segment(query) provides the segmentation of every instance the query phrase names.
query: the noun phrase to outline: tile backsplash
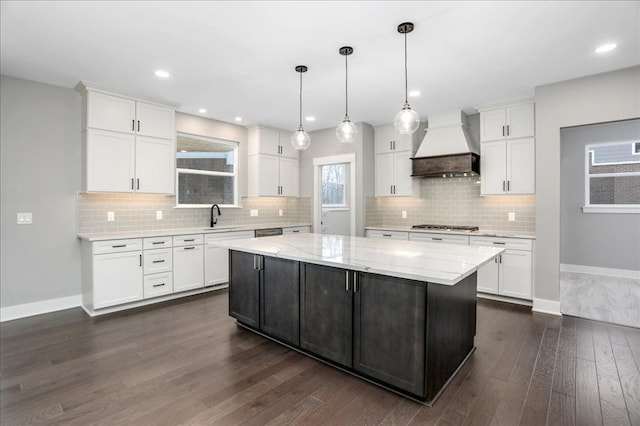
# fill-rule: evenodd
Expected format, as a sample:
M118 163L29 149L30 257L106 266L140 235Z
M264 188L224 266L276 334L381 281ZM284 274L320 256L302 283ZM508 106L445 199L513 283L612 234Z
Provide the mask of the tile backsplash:
M431 224L460 225L478 226L482 229L503 232L535 233L535 195L480 196L480 185L477 177L461 177L459 178L428 178L420 180L420 197L367 197L366 226L407 226L426 223ZM515 221L508 221L508 212L515 212ZM407 219L401 218L403 210L407 212Z
M77 193L77 232L81 234L107 232L125 232L129 231L205 227L209 226L210 208L175 208L175 196L139 194L115 194ZM222 208L222 216L217 216L219 226L270 223L311 223L311 199L307 197L296 198L282 197L242 197L240 203L243 208ZM107 222L107 214L111 210L115 215L115 221ZM250 217L250 210L258 210L258 217ZM156 211L162 211L162 220L156 220ZM283 209L283 216L279 216L279 209Z

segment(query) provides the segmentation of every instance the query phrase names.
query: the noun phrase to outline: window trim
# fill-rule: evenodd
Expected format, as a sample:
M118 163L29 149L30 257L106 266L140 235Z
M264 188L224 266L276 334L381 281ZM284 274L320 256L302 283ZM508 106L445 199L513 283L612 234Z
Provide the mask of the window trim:
M632 145L632 150L631 155L640 155L640 141L636 142L633 142Z
M632 143L632 151L635 150L636 144L640 144L640 142L630 141L619 141L615 142L610 142L589 144L585 146L584 193L584 205L581 209L583 213L609 213L636 214L640 213L640 204L590 204L590 179L593 177L610 177L633 176L640 176L640 172L603 173L595 174L589 174L589 166L597 166L637 164L637 161L631 162L601 163L594 164L595 156L594 150L592 148L596 146L611 145L620 145L628 143ZM594 153L591 157L591 162L589 159L589 153Z
M242 208L239 202L239 160L238 155L240 142L210 137L183 132L177 132L178 137L182 135L186 137L227 145L233 147L233 153L234 163L233 168L234 172L225 172L190 169L179 168L176 166L176 177L175 181L176 187L175 194L175 204L174 208L210 208L213 203L207 204L179 204L179 177L180 173L197 174L211 176L225 176L234 178L233 193L233 204L219 204L219 208ZM176 148L176 164L177 166L177 156L178 152Z

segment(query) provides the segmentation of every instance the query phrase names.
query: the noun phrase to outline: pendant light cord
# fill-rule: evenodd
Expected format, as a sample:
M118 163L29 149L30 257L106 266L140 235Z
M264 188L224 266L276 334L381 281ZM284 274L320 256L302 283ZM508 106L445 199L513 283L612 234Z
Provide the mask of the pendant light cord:
M349 117L348 116L348 66L347 61L348 55L344 55L345 57L345 116Z
M300 112L300 118L299 127L302 128L302 72L300 72Z
M407 34L405 31L404 36L404 54L405 80L405 104L409 103L408 102L408 94L407 96L408 90L408 83L407 62Z

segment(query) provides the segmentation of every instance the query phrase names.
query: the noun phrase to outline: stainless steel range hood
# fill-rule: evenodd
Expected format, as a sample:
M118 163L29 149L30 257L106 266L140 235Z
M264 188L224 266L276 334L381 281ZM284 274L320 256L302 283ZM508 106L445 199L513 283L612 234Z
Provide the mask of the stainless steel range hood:
M456 111L445 115L430 117L427 132L421 144L412 161L412 176L419 177L434 177L467 176L480 175L479 151L477 145L468 134L466 115L461 111Z

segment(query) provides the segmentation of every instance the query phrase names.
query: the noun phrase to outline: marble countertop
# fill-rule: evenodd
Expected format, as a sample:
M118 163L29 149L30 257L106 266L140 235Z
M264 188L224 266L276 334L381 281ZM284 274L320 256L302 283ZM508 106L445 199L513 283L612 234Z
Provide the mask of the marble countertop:
M438 230L416 229L412 229L411 226L366 226L365 229L378 230L399 231L421 233L427 233L450 234L472 236L501 237L512 238L535 239L536 237L534 233L530 233L498 231L482 228L477 231L470 232L468 231L452 231Z
M214 245L240 251L359 271L448 285L453 285L473 273L480 267L505 250L501 248L422 242L404 241L308 233L259 238L216 241Z
M286 228L306 226L311 226L311 223L267 223L263 224L240 225L224 226L217 226L213 228L208 227L167 229L157 230L132 231L122 232L89 233L83 234L76 234L79 239L90 241L100 241L118 239L141 238L178 235L201 234L211 234L227 232L248 231L252 231L257 229L276 228Z

